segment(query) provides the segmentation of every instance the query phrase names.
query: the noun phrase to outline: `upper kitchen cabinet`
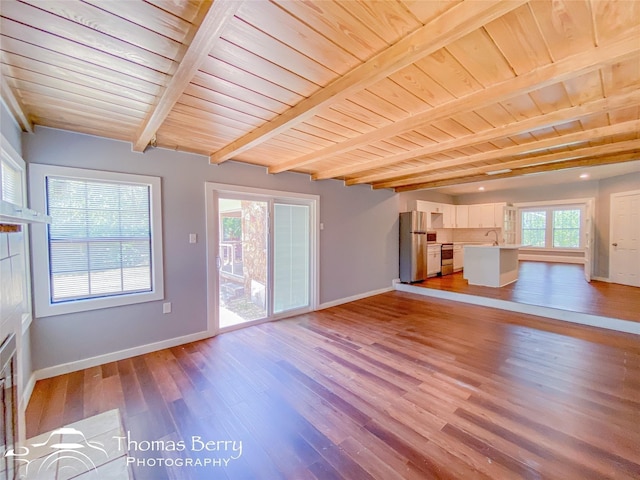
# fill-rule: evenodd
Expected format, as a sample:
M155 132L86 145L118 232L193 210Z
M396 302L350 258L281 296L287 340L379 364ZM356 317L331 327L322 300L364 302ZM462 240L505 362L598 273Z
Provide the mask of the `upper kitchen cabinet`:
M476 205L469 205L469 209L468 228L491 228L496 227L495 212L494 204L478 204Z
M469 228L469 205L455 205L455 228Z

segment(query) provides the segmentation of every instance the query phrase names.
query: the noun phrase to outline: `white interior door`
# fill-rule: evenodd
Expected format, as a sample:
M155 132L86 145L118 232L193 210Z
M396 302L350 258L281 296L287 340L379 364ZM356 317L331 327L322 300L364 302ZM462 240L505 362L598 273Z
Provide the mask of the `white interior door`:
M611 221L609 255L609 274L611 282L634 286L640 286L640 191L611 194L610 217Z

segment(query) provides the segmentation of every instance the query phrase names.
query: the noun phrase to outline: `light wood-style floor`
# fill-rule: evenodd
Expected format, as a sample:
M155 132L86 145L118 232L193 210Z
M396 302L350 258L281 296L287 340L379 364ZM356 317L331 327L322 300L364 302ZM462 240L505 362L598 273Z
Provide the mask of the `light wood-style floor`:
M420 287L442 290L533 305L598 315L607 317L640 322L640 288L599 281L585 282L583 265L527 261L519 261L519 279L514 283L498 288L469 285L463 277L463 273L459 272L441 277L434 277L413 285Z
M515 479L519 478L572 479L640 479L640 336L605 330L400 292L392 292L310 314L223 334L214 338L37 382L27 413L28 437L118 407L133 441L193 439L242 441L242 456L221 468L134 465L136 479L385 479ZM171 455L204 458L224 452L193 452L188 450ZM158 454L138 452L140 460Z

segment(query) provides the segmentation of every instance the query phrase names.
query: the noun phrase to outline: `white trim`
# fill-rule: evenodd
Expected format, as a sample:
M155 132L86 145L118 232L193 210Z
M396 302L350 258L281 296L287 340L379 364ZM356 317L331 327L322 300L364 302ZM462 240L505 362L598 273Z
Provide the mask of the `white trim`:
M580 264L585 264L585 259L580 257L562 256L544 255L538 255L524 254L520 253L518 256L518 260L534 261L551 262L561 263Z
M303 310L313 311L318 309L320 268L319 253L320 218L320 195L273 190L243 186L210 182L205 182L205 190L207 277L207 328L212 336L220 332L217 321L218 307L218 301L217 294L218 290L217 259L218 232L217 228L218 216L217 201L219 193L234 195L255 196L269 201L286 200L300 200L309 205L310 225L310 264L309 307ZM270 321L299 313L302 309L284 312L262 320ZM242 323L242 326L248 326L252 322ZM270 230L272 230L272 218L270 218ZM227 327L222 331L228 331Z
M373 296L389 292L395 290L394 286L390 286L392 287L388 287L359 294L349 297L347 297L332 301L323 303L318 306L317 310L321 310L332 307L351 302Z
M29 164L29 185L31 204L41 211L46 211L46 177L51 176L60 176L90 180L102 180L123 183L145 184L150 187L150 212L152 251L152 290L148 292L119 295L100 298L92 298L70 302L52 303L50 296L49 255L48 251L47 228L45 224L32 224L32 231L33 300L36 318L93 310L160 300L164 299L163 254L162 200L161 177L114 172L41 164Z
M396 290L411 293L465 303L538 316L563 321L640 335L640 323L619 319L547 307L520 303L453 292L432 289L404 284L396 284Z
M561 200L555 200L541 201L527 202L513 203L513 206L519 208L527 208L541 206L567 205L584 205L589 201L593 200L593 196L588 198L569 199Z
M607 277L594 277L596 276L592 277L592 280L604 282L609 283L611 283L611 280Z
M24 412L27 407L34 389L36 381L37 381L35 373L32 372L28 381L23 388L22 397L20 400L19 408Z
M84 359L67 363L36 370L33 374L36 380L40 380L85 369L157 351L201 340L212 337L209 332L204 331L196 333L139 346Z

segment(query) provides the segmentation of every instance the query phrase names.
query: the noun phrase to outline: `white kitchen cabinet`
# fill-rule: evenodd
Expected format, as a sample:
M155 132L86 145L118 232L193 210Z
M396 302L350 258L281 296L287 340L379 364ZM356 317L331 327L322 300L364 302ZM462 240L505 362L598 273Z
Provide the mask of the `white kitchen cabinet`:
M478 204L474 205L469 205L469 211L468 228L492 228L496 227L494 204Z
M454 244L453 251L453 268L454 272L457 272L463 270L464 260L464 249L462 244Z
M469 205L455 205L455 228L469 228L468 220L469 222Z
M456 228L456 206L448 204L443 204L443 218L444 228Z
M441 244L435 245L427 245L427 276L432 277L438 275L441 271Z

